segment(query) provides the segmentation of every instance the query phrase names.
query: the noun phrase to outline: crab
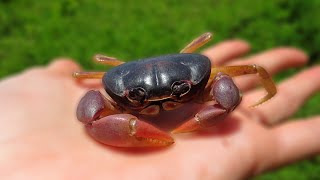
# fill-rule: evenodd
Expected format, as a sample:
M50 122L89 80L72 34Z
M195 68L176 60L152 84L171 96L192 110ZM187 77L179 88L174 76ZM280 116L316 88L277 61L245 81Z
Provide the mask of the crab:
M89 134L96 140L107 145L119 147L142 147L165 146L173 144L174 140L169 132L158 126L152 119L157 119L157 121L164 121L160 115L170 111L177 111L182 114L187 112L192 115L170 128L172 133L182 133L194 131L213 126L220 122L240 104L241 100L241 94L231 77L249 74L257 74L260 78L261 82L267 93L264 97L257 102L254 106L261 104L273 97L277 92L276 87L270 76L264 68L257 65L245 65L218 67L213 67L208 57L193 52L208 42L212 37L212 33L204 33L189 44L177 54L172 54L142 59L126 63L116 58L102 55L95 55L93 60L107 65L116 66L107 72L74 72L73 77L80 79L93 78L102 80L106 95L97 90L90 90L83 96L78 105L76 114L78 120L84 124ZM199 104L201 108L190 109L186 111L183 106L190 103ZM170 117L165 119L168 123L174 121L174 117ZM192 111L196 109L196 113Z

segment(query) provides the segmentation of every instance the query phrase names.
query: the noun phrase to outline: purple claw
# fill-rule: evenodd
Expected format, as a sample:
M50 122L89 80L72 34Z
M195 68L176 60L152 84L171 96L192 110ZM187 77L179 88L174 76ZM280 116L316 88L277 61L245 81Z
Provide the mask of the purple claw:
M85 124L85 126L89 134L96 140L105 144L121 147L130 147L153 146L168 146L174 142L171 136L164 131L161 130L151 124L140 120L136 117L132 115L128 114L113 114L118 111L112 106L111 102L104 98L104 96L98 91L90 90L92 91L87 92L84 96L80 101L76 112L78 120Z
M95 121L85 126L89 134L96 140L104 144L120 147L143 147L162 146L166 146L171 145L174 141L172 137L167 133L148 123L140 120L136 117L132 115L128 114L117 114L104 117Z
M201 110L195 116L184 123L172 131L172 133L183 133L188 132L195 131L201 128L208 127L212 126L224 119L225 119L229 112L230 112L241 102L241 98L240 93L238 87L234 83L230 76L222 73L218 73L215 78L214 83L212 87L211 94L217 103L218 104L206 106Z
M211 92L213 96L217 103L221 105L222 107L228 111L232 111L241 101L240 92L238 88L234 83L231 77L225 74L219 73L218 73L215 78L215 81L213 85L212 90Z
M80 101L77 108L76 115L79 121L80 121L85 124L91 123L93 121L99 118L99 117L105 108L105 102L104 98L100 92L98 91L90 90L90 91L85 94L85 95Z

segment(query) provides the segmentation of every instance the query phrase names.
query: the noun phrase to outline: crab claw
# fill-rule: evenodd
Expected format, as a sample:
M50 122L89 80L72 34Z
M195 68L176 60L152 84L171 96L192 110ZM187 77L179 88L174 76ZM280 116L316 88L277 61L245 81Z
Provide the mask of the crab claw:
M173 138L165 132L146 122L140 120L136 117L132 115L128 114L118 114L114 115L110 115L100 119L93 121L90 123L86 124L86 128L90 135L95 139L101 143L113 146L122 147L135 147L158 146L167 146L173 144L174 142Z
M178 127L171 132L174 133L183 133L188 132L195 131L202 128L210 127L215 125L219 122L226 118L226 116L238 106L241 101L241 96L238 87L234 83L230 76L222 73L218 73L215 78L212 86L211 93L212 96L217 103L213 105L205 105L203 109L198 112L195 116Z
M128 114L116 114L119 113L112 104L111 102L104 98L102 94L98 91L91 90L85 94L85 95L80 101L77 108L77 116L78 120L82 122L85 126L89 134L98 141L105 144L113 146L124 147L158 146L166 146L175 142L172 137L165 132L146 122L140 120L136 117L132 115Z
M94 90L89 90L82 98L79 103L77 107L76 113L77 119L81 122L85 124L89 123L103 116L120 113L120 111L118 110L113 106L111 101L106 98L98 91Z

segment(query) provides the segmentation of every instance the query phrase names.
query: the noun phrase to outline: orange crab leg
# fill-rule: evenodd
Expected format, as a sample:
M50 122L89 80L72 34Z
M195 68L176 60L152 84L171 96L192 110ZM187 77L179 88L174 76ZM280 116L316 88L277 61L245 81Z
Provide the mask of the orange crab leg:
M113 66L117 66L122 64L126 62L119 60L116 58L103 55L99 54L95 55L93 58L96 62L104 64Z
M102 78L106 72L74 72L73 75L74 78L83 79L102 79Z
M210 32L206 32L208 33L205 33L195 39L190 43L183 49L179 52L182 53L191 53L195 51L202 46L208 42L212 39L212 34Z
M117 66L122 64L126 62L119 60L116 58L103 55L99 54L98 54L93 57L93 58L96 62L112 66ZM101 79L104 75L107 72L74 72L73 75L74 78L85 79Z

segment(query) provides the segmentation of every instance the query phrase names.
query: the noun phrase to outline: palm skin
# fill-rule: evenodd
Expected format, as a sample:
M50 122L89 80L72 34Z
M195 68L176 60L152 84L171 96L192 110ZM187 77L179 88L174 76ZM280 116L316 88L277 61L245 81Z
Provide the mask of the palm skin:
M314 117L304 121L296 121L288 123L277 124L280 120L285 120L296 111L303 102L312 94L320 89L320 81L316 77L320 75L320 67L315 67L307 70L287 80L279 85L279 93L271 100L255 108L248 107L262 96L260 90L251 90L259 82L253 77L245 77L237 78L236 82L243 91L244 99L238 108L224 121L214 127L193 133L174 135L175 144L164 148L147 149L115 148L103 145L93 140L85 131L81 123L76 120L75 111L78 101L89 88L75 81L71 76L72 72L80 69L74 62L67 60L57 60L45 68L34 68L26 71L19 75L2 80L0 86L1 135L0 140L0 179L8 178L41 179L133 179L240 179L249 177L282 165L316 154L320 152L320 143L315 140L320 137L320 117ZM205 51L204 54L214 60L215 65L240 64L257 64L263 66L272 74L291 67L300 66L307 62L307 58L301 51L290 48L279 48L246 58L238 59L249 50L248 44L242 41L236 40L221 43L216 46ZM292 89L299 86L299 91Z

